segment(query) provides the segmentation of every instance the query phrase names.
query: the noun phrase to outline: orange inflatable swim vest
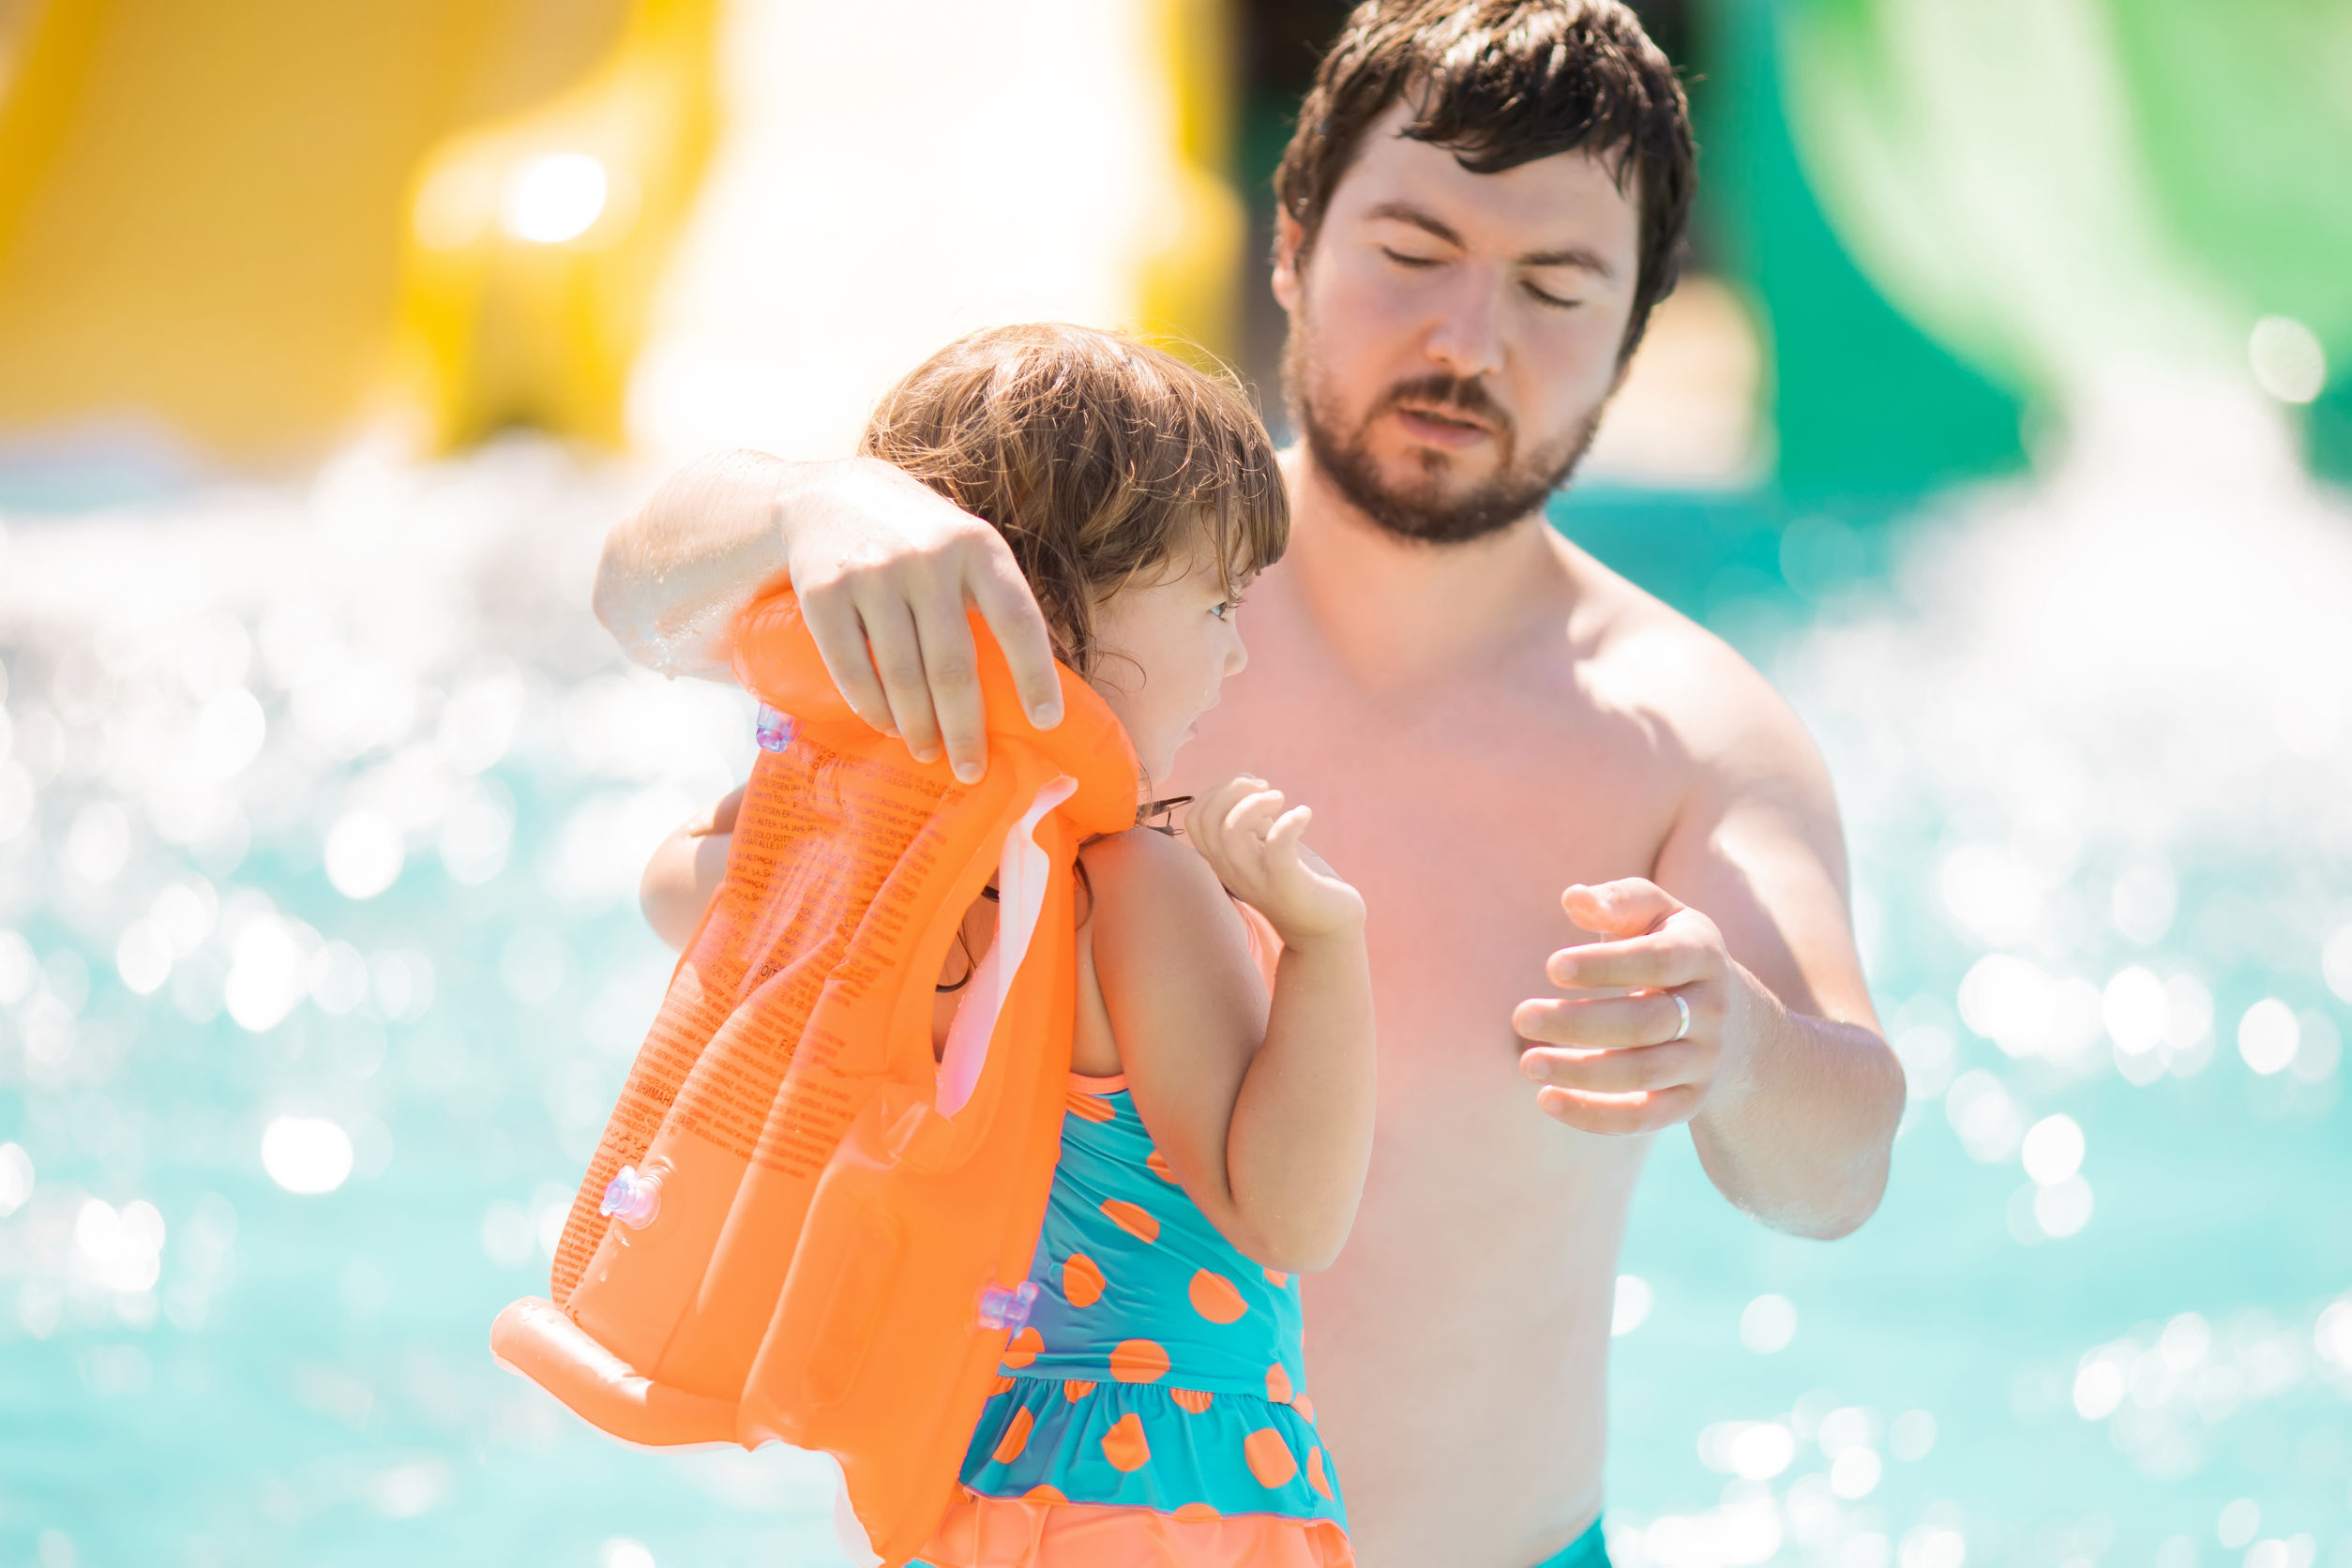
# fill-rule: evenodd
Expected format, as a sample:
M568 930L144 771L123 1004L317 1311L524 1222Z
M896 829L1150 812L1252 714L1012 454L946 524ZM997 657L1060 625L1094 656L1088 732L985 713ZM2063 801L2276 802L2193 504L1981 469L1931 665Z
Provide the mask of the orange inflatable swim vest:
M1123 727L1080 678L1060 669L1065 720L1049 732L1028 726L1000 651L974 617L991 755L987 776L969 788L864 724L838 697L788 593L752 607L739 629L736 674L760 700L798 720L788 746L766 734L743 800L722 885L683 957L576 1199L553 1266L551 1298L514 1302L492 1327L493 1352L609 1434L647 1444L778 1440L835 1455L873 1549L893 1565L919 1551L957 1491L959 1464L1010 1335L1027 1320L1029 1272L1059 1150L1076 989L1074 864L1080 841L1135 822L1138 766ZM1000 936L974 971L942 1059L931 1046L933 988L958 924L993 872L999 881Z

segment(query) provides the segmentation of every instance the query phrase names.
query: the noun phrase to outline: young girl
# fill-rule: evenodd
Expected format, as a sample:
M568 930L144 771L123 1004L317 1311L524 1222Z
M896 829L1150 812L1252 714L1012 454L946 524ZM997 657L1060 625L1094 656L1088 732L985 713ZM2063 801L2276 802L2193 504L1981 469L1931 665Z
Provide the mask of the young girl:
M1350 1561L1335 1469L1318 1434L1302 1356L1297 1274L1327 1267L1347 1235L1366 1171L1373 1100L1373 1035L1362 898L1302 843L1310 814L1259 778L1237 778L1191 802L1183 837L1143 823L1178 749L1246 657L1236 619L1242 586L1283 550L1289 516L1269 437L1239 391L1161 353L1107 334L1055 324L984 331L950 346L910 375L876 410L861 450L907 471L1003 533L1055 634L1058 657L1088 680L1123 723L1139 760L1138 826L1084 846L1072 1080L1059 1163L1031 1274L1040 1295L1008 1349L962 1468L963 1491L921 1560L939 1568L1165 1563L1332 1564ZM723 861L733 800L664 846L648 870L644 899L658 930L686 929ZM972 959L993 938L995 906L986 896L972 907L940 983L933 1044L942 1046ZM1281 942L1270 994L1239 899L1262 915Z

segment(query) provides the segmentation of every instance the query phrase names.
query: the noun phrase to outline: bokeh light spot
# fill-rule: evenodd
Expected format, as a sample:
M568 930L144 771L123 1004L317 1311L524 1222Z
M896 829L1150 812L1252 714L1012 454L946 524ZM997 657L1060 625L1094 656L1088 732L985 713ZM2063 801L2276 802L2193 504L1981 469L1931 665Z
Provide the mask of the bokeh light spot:
M2069 1179L2080 1168L2085 1154L2085 1140L2079 1125L2070 1117L2058 1113L2037 1122L2024 1138L2021 1153L2026 1173L2038 1184L2046 1187Z
M2078 1174L2050 1185L2039 1187L2034 1196L2032 1209L2035 1221L2048 1236L2061 1239L2077 1233L2087 1225L2093 1210L2093 1196L2089 1184Z
M1740 1325L1741 1343L1752 1351L1763 1354L1776 1353L1790 1343L1796 1332L1798 1319L1795 1306L1784 1296L1770 1292L1753 1299L1742 1311Z
M404 864L403 839L400 827L387 817L372 809L357 808L345 813L329 832L324 847L324 863L329 881L343 897L364 901L382 894L397 881Z
M539 157L520 164L508 175L502 206L502 220L511 234L534 244L558 244L577 237L590 228L605 209L609 192L609 175L602 162L585 154L566 153Z
M2299 1039L2299 1025L2292 1010L2284 1003L2274 998L2267 998L2253 1004L2241 1018L2237 1033L2238 1049L2247 1064L2256 1075L2270 1076L2284 1070L2294 1060Z
M0 1218L4 1218L22 1207L31 1197L36 1182L35 1167L28 1153L19 1144L11 1141L0 1144Z
M2249 362L2256 382L2268 395L2289 404L2310 403L2327 384L2326 353L2315 335L2302 323L2291 317L2270 316L2258 320L2248 339Z
M1937 1433L1937 1423L1932 1413L1924 1410L1912 1410L1898 1415L1890 1425L1888 1433L1888 1450L1891 1456L1902 1462L1918 1462L1934 1449Z
M306 1195L324 1194L338 1189L350 1175L354 1161L353 1141L341 1126L327 1119L287 1115L274 1118L264 1130L261 1150L264 1169L276 1184L288 1192Z
M1621 1274L1616 1279L1611 1319L1612 1337L1632 1333L1645 1321L1653 1304L1653 1290L1647 1281L1637 1275Z

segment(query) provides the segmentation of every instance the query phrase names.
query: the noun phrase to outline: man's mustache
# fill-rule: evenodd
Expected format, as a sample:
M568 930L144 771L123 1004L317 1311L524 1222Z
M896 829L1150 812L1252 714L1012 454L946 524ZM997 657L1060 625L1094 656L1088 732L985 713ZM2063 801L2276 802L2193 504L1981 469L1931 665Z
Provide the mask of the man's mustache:
M1374 414L1409 404L1443 413L1457 413L1471 422L1485 425L1500 436L1508 437L1514 429L1510 416L1486 389L1481 378L1461 378L1438 372L1395 384L1382 397Z

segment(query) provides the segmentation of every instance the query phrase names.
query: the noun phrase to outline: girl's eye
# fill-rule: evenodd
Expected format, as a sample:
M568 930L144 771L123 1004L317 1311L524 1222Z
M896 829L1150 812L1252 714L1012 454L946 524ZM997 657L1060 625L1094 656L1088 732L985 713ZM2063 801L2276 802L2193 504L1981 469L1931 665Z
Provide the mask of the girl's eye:
M1241 606L1243 601L1238 596L1219 602L1212 609L1211 613L1221 621L1227 621Z

